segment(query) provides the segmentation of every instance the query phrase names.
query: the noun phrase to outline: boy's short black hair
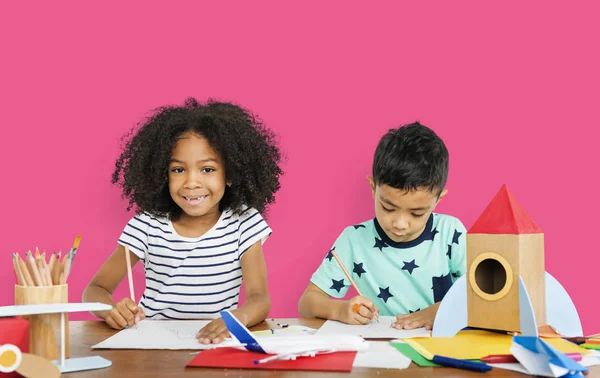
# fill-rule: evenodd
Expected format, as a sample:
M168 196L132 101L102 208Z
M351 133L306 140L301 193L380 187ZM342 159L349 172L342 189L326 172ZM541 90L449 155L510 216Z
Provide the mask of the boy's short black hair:
M172 151L179 137L186 132L191 132L206 138L213 149L220 155L225 170L226 180L231 183L231 187L226 187L224 195L219 205L221 210L230 209L235 213L242 214L244 206L256 208L260 213L266 211L267 206L275 201L274 195L280 188L279 177L283 173L279 165L282 156L275 140L275 134L265 127L259 119L249 111L232 103L209 100L205 103L199 103L195 98L188 98L182 106L166 106L155 109L151 116L141 122L139 128L134 128L124 137L125 145L115 165L115 169L112 175L112 184L118 184L122 189L124 198L129 200L128 210L135 206L137 212L147 212L159 216L170 216L175 220L182 211L170 197L168 182L168 171Z
M446 184L448 174L449 156L448 151L444 143L433 130L416 122L394 129L390 129L381 139L376 149L373 164L373 177L376 185L384 184L397 189L412 190L419 188L425 188L439 195Z

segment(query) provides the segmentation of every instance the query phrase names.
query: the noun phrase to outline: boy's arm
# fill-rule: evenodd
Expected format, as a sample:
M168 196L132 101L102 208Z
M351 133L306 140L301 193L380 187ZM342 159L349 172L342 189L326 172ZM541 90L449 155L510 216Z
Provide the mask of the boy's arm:
M368 324L375 314L377 310L371 300L361 296L357 296L349 300L341 300L331 299L328 294L311 282L300 299L298 309L302 317L315 317L339 321L349 324ZM355 303L360 305L358 312L353 311Z
M125 249L121 244L116 249L101 267L84 290L82 296L83 302L96 302L105 303L115 307L115 303L112 298L115 289L127 274L126 260L125 253ZM99 318L106 319L110 311L97 311L92 313ZM135 253L130 253L132 268L140 259Z
M245 326L250 327L263 321L268 315L271 305L268 288L266 269L261 241L259 240L248 249L241 257L242 275L244 286L245 300L243 305L236 309L231 311L234 316ZM212 343L218 343L228 336L228 331L222 318L214 320L202 328L197 336L200 342L205 344Z
M302 317L310 318L315 317L334 320L339 320L339 313L344 301L331 299L329 295L311 282L301 296L298 307L299 312Z

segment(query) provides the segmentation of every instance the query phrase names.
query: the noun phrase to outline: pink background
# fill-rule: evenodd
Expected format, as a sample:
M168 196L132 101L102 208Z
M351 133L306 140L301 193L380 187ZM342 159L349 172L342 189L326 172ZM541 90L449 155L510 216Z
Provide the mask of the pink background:
M451 154L449 192L437 211L454 214L469 228L504 182L545 232L546 268L565 286L578 308L586 333L600 332L600 325L594 321L598 286L589 278L598 271L597 225L597 178L600 76L598 7L594 1L564 3L508 1L497 3L474 1L397 4L390 2L303 2L292 6L287 2L226 2L198 4L180 1L177 5L117 2L97 6L79 2L1 3L0 8L0 159L2 169L1 226L0 305L12 305L14 279L9 255L29 249L68 250L76 234L84 235L70 281L70 301L80 301L82 290L103 261L115 248L117 238L130 216L117 188L109 184L120 137L151 108L168 103L181 103L187 95L235 101L255 111L279 136L287 159L282 187L267 219L275 231L265 248L273 306L270 317L297 316L297 302L311 275L342 228L374 216L367 179L376 142L388 128L418 120L435 129L446 142ZM138 296L143 289L143 272L137 268L135 280ZM125 280L116 296L127 296ZM91 318L85 313L71 318Z

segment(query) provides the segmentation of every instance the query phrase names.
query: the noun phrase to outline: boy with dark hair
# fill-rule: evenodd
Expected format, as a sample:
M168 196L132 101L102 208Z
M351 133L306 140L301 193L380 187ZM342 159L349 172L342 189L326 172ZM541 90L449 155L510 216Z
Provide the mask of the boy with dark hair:
M466 272L465 228L457 218L432 212L447 192L445 186L448 175L448 152L444 143L432 130L417 122L391 130L382 137L375 152L372 177L368 177L375 203L375 218L346 228L335 242L333 248L363 295L344 301L332 299L345 297L350 284L330 251L314 274L299 303L300 314L305 317L317 317L335 320L350 324L368 324L377 314L397 316L394 327L408 329L423 327L431 329L440 302L454 281Z

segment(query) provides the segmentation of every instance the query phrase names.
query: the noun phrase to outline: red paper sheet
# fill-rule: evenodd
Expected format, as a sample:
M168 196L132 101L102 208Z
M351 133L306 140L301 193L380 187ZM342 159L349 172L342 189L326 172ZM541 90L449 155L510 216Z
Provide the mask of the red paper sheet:
M263 369L286 370L334 371L350 372L357 352L338 352L327 354L316 355L315 357L299 357L295 360L276 360L265 363L258 364L254 364L253 360L260 360L268 357L272 355L251 352L234 348L218 348L201 351L193 360L188 363L188 367L238 368Z
M27 353L29 350L29 321L19 318L0 318L0 345L7 344L12 344L18 347L23 353ZM11 373L0 373L0 378L4 378L21 377L18 373L15 372Z

